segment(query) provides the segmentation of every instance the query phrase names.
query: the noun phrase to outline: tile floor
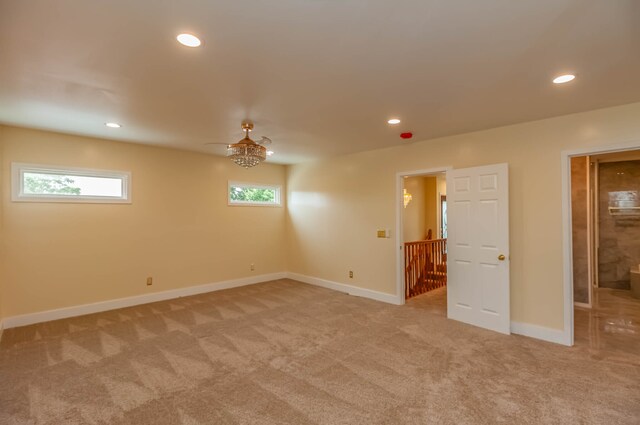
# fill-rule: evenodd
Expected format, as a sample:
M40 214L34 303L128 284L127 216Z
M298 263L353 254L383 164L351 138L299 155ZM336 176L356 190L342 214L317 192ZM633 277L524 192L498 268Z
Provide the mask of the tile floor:
M592 357L631 363L640 365L640 299L632 298L630 290L600 288L595 291L592 309L576 307L574 315L575 331L574 337L576 347L588 350Z

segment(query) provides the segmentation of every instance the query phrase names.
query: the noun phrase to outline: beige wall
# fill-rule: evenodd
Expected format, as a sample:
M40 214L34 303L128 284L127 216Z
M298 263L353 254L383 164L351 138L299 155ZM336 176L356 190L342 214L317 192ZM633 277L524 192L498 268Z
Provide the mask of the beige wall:
M438 196L446 196L446 176L447 175L443 174L437 176L437 184Z
M3 164L3 139L4 127L0 125L0 337L2 332L2 319L5 317L3 307L5 301L4 292L4 249L5 244L4 231L4 219L3 221L4 201L3 190L5 178L3 172L4 167Z
M427 232L431 228L434 240L437 236L437 227L438 205L436 201L437 191L437 182L435 176L416 176L403 179L404 187L408 193L412 195L412 201L403 210L403 241L408 242L422 240L426 239Z
M285 185L285 166L269 164L246 170L224 158L203 154L24 129L0 126L2 165L2 222L5 266L0 275L0 307L4 317L250 276L285 271L285 207L231 207L227 205L227 181L232 180ZM11 161L132 171L132 204L23 203L10 201L10 165ZM155 282L150 288L145 285L146 276L152 276ZM255 263L255 272L250 271L251 262Z
M395 176L397 172L448 166L459 168L507 162L510 170L511 320L558 329L563 329L563 265L561 197L561 150L611 145L640 139L640 103L633 104L455 136L291 166L287 174L289 200L288 267L290 271L393 294L396 290L396 238L378 239L375 233L376 228L395 229ZM347 279L347 270L355 270L354 279Z
M412 195L412 200L403 210L403 241L410 242L425 239L426 231L425 227L426 223L425 217L426 215L426 196L425 181L424 177L419 176L417 177L409 177L404 179L404 187L408 193Z
M436 177L437 191L437 201L438 205L437 214L437 238L441 238L443 236L442 233L441 219L442 221L440 206L441 196L446 196L446 174L442 173Z
M2 190L0 209L0 317L4 317L248 276L250 262L257 264L255 274L289 271L395 294L395 234L389 239L376 238L376 228L395 229L395 173L403 171L450 166L457 168L504 162L510 165L511 298L512 320L560 329L563 319L560 151L567 149L613 145L640 139L640 103L449 137L286 167L266 164L251 170L241 169L226 159L208 155L45 132L0 126L0 171ZM132 205L15 203L10 201L9 164L13 161L124 170L133 172L133 201ZM289 209L234 207L225 205L228 179L287 185ZM145 286L146 276L154 276L154 286ZM348 280L348 269L356 273Z
M430 228L432 231L432 239L438 239L438 209L439 207L437 201L437 181L435 176L430 176L428 177L424 177L425 214L424 218L425 224L425 236Z

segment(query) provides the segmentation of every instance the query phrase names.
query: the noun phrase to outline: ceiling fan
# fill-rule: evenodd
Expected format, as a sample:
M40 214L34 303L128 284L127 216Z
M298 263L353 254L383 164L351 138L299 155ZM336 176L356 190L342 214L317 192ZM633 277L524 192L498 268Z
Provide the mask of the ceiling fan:
M245 137L241 140L233 144L223 143L205 143L205 145L225 145L227 148L227 157L231 159L237 164L245 168L253 167L266 159L267 153L265 146L271 144L272 140L264 136L256 142L249 137L249 133L253 130L254 126L252 122L246 121L242 123L241 129L245 132Z

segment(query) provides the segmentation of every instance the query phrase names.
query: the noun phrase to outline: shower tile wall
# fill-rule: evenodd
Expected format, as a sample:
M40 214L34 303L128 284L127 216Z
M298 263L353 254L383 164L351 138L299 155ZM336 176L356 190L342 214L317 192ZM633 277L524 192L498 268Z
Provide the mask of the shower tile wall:
M572 220L573 266L573 278L574 302L589 303L588 256L588 242L587 223L588 217L587 213L588 209L587 172L587 157L583 156L581 157L575 157L571 159L571 186Z
M608 210L611 192L636 191L640 197L640 161L626 161L622 162L602 163L599 166L599 243L599 286L608 288L629 289L630 275L629 271L632 267L637 268L640 261L640 216L628 217L612 216Z

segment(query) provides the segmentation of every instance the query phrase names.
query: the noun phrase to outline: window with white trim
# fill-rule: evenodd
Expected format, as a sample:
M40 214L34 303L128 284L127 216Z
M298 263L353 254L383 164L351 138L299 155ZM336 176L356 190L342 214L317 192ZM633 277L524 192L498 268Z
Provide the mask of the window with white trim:
M229 182L228 189L228 201L229 205L269 206L281 206L281 186L273 185L266 185L245 183L233 182Z
M130 184L131 176L129 172L63 167L34 164L12 163L12 201L37 202L77 202L100 203L130 203Z

